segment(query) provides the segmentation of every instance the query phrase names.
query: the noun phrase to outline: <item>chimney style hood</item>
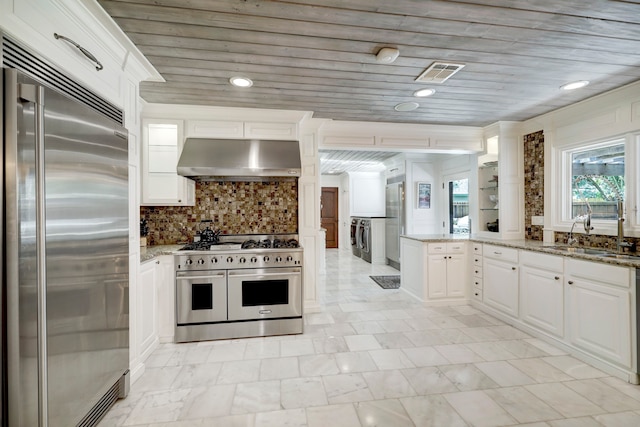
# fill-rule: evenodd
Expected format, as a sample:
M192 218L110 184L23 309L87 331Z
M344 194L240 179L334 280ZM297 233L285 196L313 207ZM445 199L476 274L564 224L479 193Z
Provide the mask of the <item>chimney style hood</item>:
M257 180L264 177L287 177L298 178L301 174L301 163L299 141L275 140L263 140L253 139L249 140L198 138L186 138L184 146L177 167L177 174L190 178L202 180L214 180L218 179L235 180Z

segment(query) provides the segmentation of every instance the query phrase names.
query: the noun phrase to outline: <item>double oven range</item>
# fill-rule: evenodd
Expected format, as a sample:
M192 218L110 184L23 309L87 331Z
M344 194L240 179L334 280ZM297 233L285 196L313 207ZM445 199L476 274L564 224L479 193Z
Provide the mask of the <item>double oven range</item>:
M176 279L176 318L175 341L181 342L303 333L302 304L302 274L303 252L298 243L297 235L237 235L233 236L220 236L220 240L215 242L199 242L185 246L175 257Z

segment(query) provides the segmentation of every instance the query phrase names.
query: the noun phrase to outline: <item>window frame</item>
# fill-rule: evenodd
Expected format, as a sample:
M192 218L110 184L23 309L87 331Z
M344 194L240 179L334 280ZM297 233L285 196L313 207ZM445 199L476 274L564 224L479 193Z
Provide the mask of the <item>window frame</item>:
M592 141L583 141L556 147L555 152L556 173L555 188L561 189L557 193L555 199L554 231L569 231L574 222L571 216L572 208L572 157L573 153L624 143L625 155L625 171L624 175L625 183L624 201L625 207L625 236L631 236L636 237L640 236L640 214L637 208L640 197L640 188L638 167L640 166L640 133L636 132L604 138ZM592 219L592 234L607 235L617 235L617 220ZM574 229L574 233L585 234L584 228L578 223Z

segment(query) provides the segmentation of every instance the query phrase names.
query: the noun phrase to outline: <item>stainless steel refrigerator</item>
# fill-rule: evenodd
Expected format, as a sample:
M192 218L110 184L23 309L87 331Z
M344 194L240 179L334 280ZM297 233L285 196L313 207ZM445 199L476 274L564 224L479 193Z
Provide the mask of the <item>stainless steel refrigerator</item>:
M129 346L128 253L128 133L121 125L90 107L92 100L80 102L14 69L2 68L3 197L2 223L4 244L2 249L3 307L7 317L3 321L3 423L11 427L43 426L60 427L95 425L112 402L126 394L128 387ZM8 63L3 51L4 67ZM54 78L63 79L54 72Z
M400 258L400 235L405 233L404 184L404 176L393 178L387 180L385 196L386 217L385 224L385 254L388 264L399 270L401 261Z

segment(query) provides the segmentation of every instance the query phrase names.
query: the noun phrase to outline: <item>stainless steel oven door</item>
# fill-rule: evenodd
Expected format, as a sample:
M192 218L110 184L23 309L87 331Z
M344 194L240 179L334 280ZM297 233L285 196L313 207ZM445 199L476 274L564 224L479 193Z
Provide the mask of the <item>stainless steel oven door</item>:
M208 271L176 272L176 320L178 325L223 321L227 321L227 276L226 271Z
M297 317L302 316L302 289L301 268L278 268L252 269L229 271L228 286L228 306L229 320L267 319L272 318Z

